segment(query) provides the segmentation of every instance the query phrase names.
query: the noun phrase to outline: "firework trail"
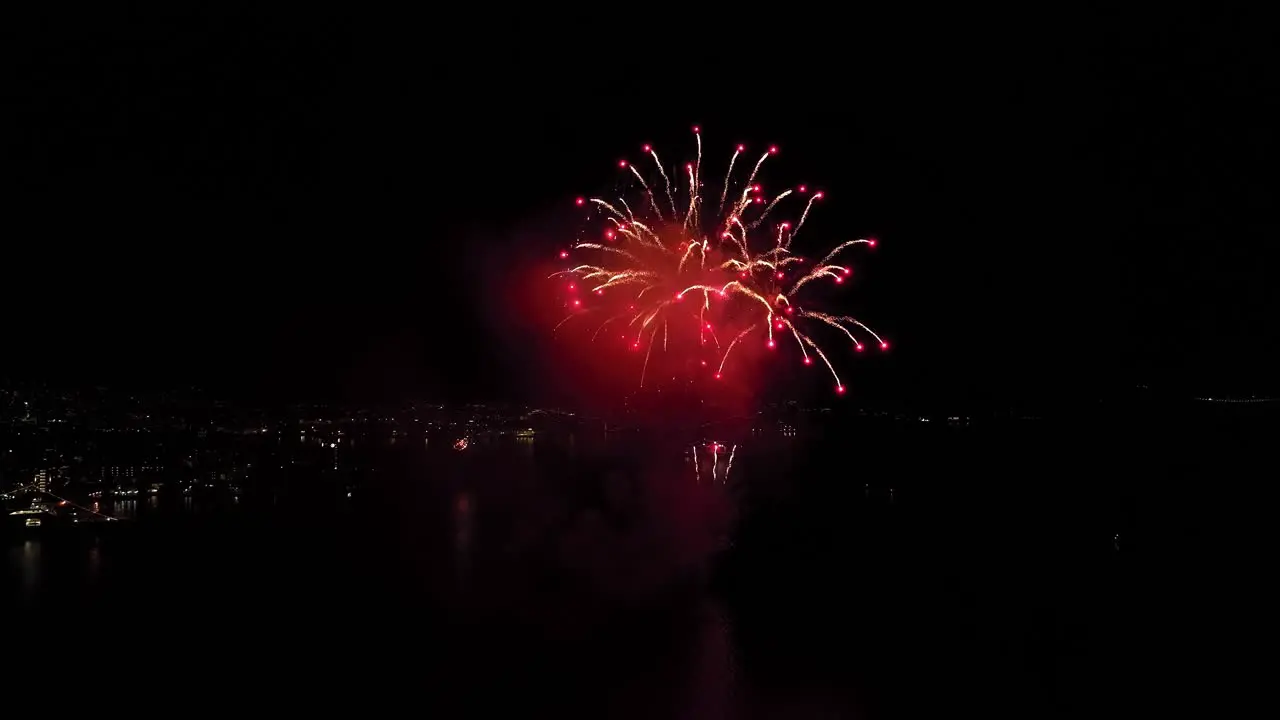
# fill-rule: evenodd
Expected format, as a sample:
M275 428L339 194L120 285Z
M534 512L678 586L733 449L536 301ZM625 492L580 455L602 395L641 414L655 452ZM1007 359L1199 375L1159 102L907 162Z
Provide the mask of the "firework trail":
M721 473L720 469L720 456L726 449L725 445L715 441L711 441L704 444L695 444L691 446L691 452L694 468L695 481L701 483L702 478L699 457L699 453L705 453L711 457L711 478L713 482L718 481L723 484L729 481L738 445L734 444L729 448L727 461Z
M665 362L720 380L730 369L729 361L735 349L752 348L755 336L768 351L777 350L780 340L794 339L803 366L813 366L815 354L834 380L837 394L846 389L820 340L826 336L851 343L853 351L864 351L863 337L885 351L889 343L859 319L821 309L803 292L825 281L841 285L853 272L848 264L836 264L856 246L876 247L874 238L846 240L819 248L820 262L812 263L793 249L796 237L824 193L799 184L767 195L757 179L765 177L765 163L779 151L771 145L753 162L737 163L749 150L738 144L728 160L722 186L718 204L708 205L702 196L703 145L700 128L694 127L696 155L683 169L688 182L674 185L652 145L641 148L648 159L639 166L619 160L625 186L617 196L578 198L575 203L588 214L586 232L558 254L562 260L586 257L550 277L563 281L564 305L569 313L556 329L577 318L593 323L592 341L620 336L632 351L643 352L640 386L656 369L666 370L654 355L669 357ZM792 220L774 221L773 213L793 213ZM712 473L717 474L718 452L713 452ZM733 338L722 346L720 336Z

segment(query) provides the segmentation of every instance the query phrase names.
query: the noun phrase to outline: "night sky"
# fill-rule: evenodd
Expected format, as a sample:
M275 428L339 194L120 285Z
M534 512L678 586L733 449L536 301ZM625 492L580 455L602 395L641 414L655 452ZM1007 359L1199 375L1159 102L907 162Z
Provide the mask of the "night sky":
M1275 394L1280 351L1275 319L1276 90L1265 41L1248 20L938 17L931 23L823 18L816 13L739 20L511 17L501 24L439 18L264 17L229 14L201 17L105 18L13 28L2 157L7 229L0 281L6 306L0 375L75 383L198 384L247 398L563 399L572 395L555 344L528 300L531 280L576 228L572 199L611 184L617 161L648 141L673 154L692 152L691 124L703 126L708 160L737 143L781 145L779 175L823 186L831 196L821 225L834 235L881 237L876 255L863 259L848 301L894 340L891 356L854 367L849 385L865 397L927 405L1031 403L1142 383L1201 393Z

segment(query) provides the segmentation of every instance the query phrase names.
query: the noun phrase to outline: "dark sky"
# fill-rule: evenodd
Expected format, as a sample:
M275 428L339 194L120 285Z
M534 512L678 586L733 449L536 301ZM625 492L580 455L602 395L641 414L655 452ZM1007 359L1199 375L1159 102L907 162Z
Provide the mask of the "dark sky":
M0 270L6 308L0 374L72 382L199 384L254 397L554 397L567 385L544 327L528 312L527 282L574 228L571 198L609 183L615 160L647 141L683 152L692 123L703 125L708 146L778 142L788 177L807 177L829 189L840 232L882 237L882 248L861 264L855 303L894 338L895 352L856 371L853 385L914 402L1024 401L1137 382L1216 392L1275 392L1280 352L1275 319L1276 86L1266 39L1249 19L1040 17L830 18L816 12L777 17L628 19L527 16L503 21L431 17L260 16L228 13L198 17L108 17L11 29L3 158L6 238Z

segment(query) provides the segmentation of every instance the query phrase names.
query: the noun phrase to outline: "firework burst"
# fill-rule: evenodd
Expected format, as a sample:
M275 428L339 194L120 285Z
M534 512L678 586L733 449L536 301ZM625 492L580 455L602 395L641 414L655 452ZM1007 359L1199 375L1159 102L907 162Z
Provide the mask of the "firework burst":
M570 313L556 328L578 319L592 322L591 341L620 338L631 350L644 355L639 382L643 387L655 352L698 374L718 381L731 371L734 354L756 342L771 351L786 343L798 348L802 365L813 366L815 356L833 377L837 394L846 388L819 338L835 338L862 352L868 342L885 351L889 343L859 319L815 307L804 293L822 283L843 284L853 270L840 259L858 246L876 247L875 238L845 240L827 248L821 260L813 262L798 253L797 237L824 193L802 184L767 193L760 181L762 166L779 151L772 145L755 156L739 144L730 157L723 180L703 179L701 130L695 126L696 158L682 166L666 168L653 146L643 145L643 165L617 161L625 181L619 194L603 197L578 197L575 202L588 216L586 235L558 255L571 264L550 277L564 281L565 307Z

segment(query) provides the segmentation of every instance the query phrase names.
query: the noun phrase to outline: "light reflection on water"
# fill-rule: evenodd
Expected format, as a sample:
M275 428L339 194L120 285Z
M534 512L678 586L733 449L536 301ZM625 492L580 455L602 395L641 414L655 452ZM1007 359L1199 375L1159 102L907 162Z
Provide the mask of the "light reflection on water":
M742 702L742 694L736 686L736 679L740 673L731 623L724 608L717 602L708 602L705 607L697 651L698 661L695 666L693 697L687 705L691 710L686 717L711 718L723 718L733 716L735 701Z
M88 550L88 561L87 568L88 576L90 583L101 580L103 568L102 561L102 554L100 546L96 543Z
M531 455L534 451L534 442L535 438L531 437L516 437L514 440L515 446L522 454Z
M471 494L464 492L459 492L454 503L453 521L454 525L454 540L453 545L457 578L460 588L465 591L471 569L472 557L472 548L474 537L474 500Z
M16 564L19 572L21 592L24 602L29 603L34 601L41 587L43 565L41 561L42 549L41 542L29 539L24 541L17 551L17 560Z
M599 452L602 447L635 443L568 436L559 441L530 437L487 437L462 454L441 446L402 444L384 457L407 458L411 473L373 493L363 484L376 475L324 474L340 481L341 506L366 523L380 515L393 519L390 503L405 502L421 507L419 522L430 528L428 504L443 501L449 517L438 539L448 546L450 582L459 590L494 576L495 559L505 552L538 553L534 563L561 564L584 578L594 576L611 594L646 593L676 574L690 572L704 562L703 556L724 548L725 521L710 506L709 487L687 495L688 476L682 452L672 452L673 467L661 471L637 470L632 461L615 457L606 463L610 470L601 473ZM180 515L199 514L217 522L240 513L287 511L300 495L284 496L247 484L244 501L212 486L184 494L167 489L142 499L109 497L89 502L93 511L143 526L202 527L181 522ZM66 549L41 557L42 534L33 534L10 564L21 575L24 598L32 595L49 576L41 573L41 565L66 564ZM75 549L82 582L97 583L117 572L119 543L102 546L84 544ZM341 525L349 519L325 519L326 506L320 509L319 522ZM418 489L407 495L393 486L405 482ZM582 485L582 476L599 476L598 480ZM81 525L83 534L98 533L98 529ZM383 478L401 473L384 469ZM390 459L384 468L397 467Z
M728 492L748 494L747 518L730 531L734 546L717 560L721 585L680 602L706 609L675 632L654 619L635 634L676 638L658 651L629 636L614 644L591 645L584 661L566 660L559 633L546 640L496 640L477 663L552 684L560 677L570 693L591 693L595 686L577 675L586 665L604 668L594 684L633 681L639 695L677 694L672 708L625 716L713 718L731 716L749 703L756 717L859 717L844 710L861 673L887 706L931 696L951 706L1022 697L1006 678L1045 673L1033 688L1078 686L1079 675L1039 669L1060 656L1074 669L1133 655L1127 644L1112 654L1107 637L1170 599L1137 603L1143 615L1130 614L1124 589L1147 536L1105 517L1114 490L1063 492L1084 482L1076 464L1037 465L1060 440L1017 444L998 434L977 445L970 435L949 445L851 435L822 448L786 436L792 452L751 438L734 463ZM489 440L457 454L444 443L401 443L397 480L379 486L343 476L341 482L357 488L349 514L308 523L298 532L260 531L235 548L214 542L191 557L182 550L145 555L143 548L166 544L151 536L131 546L106 530L102 547L41 541L51 534L15 535L6 548L14 597L43 606L48 596L79 596L61 576L81 571L128 607L164 613L161 595L194 618L192 640L214 636L207 626L229 610L270 618L272 633L304 617L326 617L321 637L346 624L384 644L419 624L452 623L451 604L426 595L446 586L466 591L460 612L483 605L465 632L484 632L489 620L522 603L564 604L570 630L588 625L577 617L611 601L639 596L647 575L698 564L720 547L698 538L723 535L708 516L710 483L698 483L691 464L709 459L704 452L677 460L672 473L645 475L646 450L590 468L599 439L584 433L575 441ZM208 496L161 496L158 511L216 512ZM441 634L414 651L452 656L476 644ZM368 578L402 571L403 566L426 567L412 582L395 580L395 593ZM1097 653L1066 644L1083 629L1099 644ZM955 470L984 467L982 482L965 482ZM262 642L257 625L243 631L247 648ZM293 569L309 564L318 566L322 584ZM525 659L561 659L553 672ZM148 500L137 523L110 524L142 528L152 507ZM359 657L358 663L376 662L380 648ZM341 566L343 554L352 556L359 572ZM1037 705L1019 716L1049 716ZM211 656L196 642L191 658ZM549 622L534 609L530 624ZM148 625L139 636L164 634ZM1021 610L1044 602L1047 612ZM1125 553L1115 553L1124 530ZM245 503L270 504L249 494ZM262 564L256 575L242 564ZM904 717L946 714L901 712Z

